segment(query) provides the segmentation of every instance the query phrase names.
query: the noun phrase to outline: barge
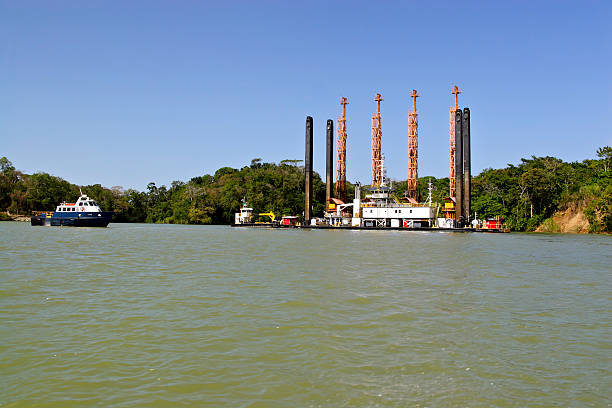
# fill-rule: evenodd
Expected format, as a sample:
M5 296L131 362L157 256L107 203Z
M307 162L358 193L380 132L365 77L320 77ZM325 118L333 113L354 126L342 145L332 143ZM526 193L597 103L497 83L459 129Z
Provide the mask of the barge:
M441 208L431 202L431 183L429 187L428 203L419 203L398 199L393 193L393 189L384 185L361 199L361 186L357 183L355 187L355 197L352 203L346 204L337 199L330 199L327 206L328 210L323 218L312 218L310 223L300 223L297 216L283 216L280 221L276 220L273 213L260 213L260 215L271 216L272 222L253 222L254 217L252 208L247 205L245 199L239 212L235 213L234 227L287 228L341 230L381 230L404 231L472 232L483 232L498 233L509 232L502 225L500 219L479 220L474 218L469 226L458 226L452 218L438 217Z

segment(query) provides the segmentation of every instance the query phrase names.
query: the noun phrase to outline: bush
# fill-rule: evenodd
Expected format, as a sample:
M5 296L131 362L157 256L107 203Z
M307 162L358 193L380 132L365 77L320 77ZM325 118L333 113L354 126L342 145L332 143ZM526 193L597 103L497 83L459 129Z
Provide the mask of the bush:
M543 222L544 216L543 214L534 214L534 216L528 219L525 227L525 231L530 232L532 232L536 230L539 225Z
M553 233L557 233L561 232L560 226L556 223L552 217L547 219L541 224L540 228L542 232Z
M589 231L592 232L612 232L612 185L609 185L608 187L590 201L585 210L585 215L590 224Z

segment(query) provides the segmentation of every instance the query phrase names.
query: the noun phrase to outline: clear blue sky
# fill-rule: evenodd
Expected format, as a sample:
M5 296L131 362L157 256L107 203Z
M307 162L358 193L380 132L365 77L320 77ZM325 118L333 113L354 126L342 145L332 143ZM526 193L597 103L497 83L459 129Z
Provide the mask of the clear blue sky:
M475 175L486 167L501 168L524 157L550 155L571 161L593 158L598 146L612 145L612 1L485 1L481 2L379 1L257 1L0 1L0 156L7 156L19 170L30 173L42 170L76 183L144 189L150 180L159 185L210 173L223 166L242 167L258 156L267 162L304 158L304 117L314 116L315 145L314 169L324 175L325 120L338 117L340 96L348 97L348 180L370 182L370 115L375 111L374 93L382 93L383 149L390 178L407 178L407 117L410 89L419 90L419 175L448 176L448 113L452 103L451 86L456 83L463 91L459 103L472 111L472 164Z

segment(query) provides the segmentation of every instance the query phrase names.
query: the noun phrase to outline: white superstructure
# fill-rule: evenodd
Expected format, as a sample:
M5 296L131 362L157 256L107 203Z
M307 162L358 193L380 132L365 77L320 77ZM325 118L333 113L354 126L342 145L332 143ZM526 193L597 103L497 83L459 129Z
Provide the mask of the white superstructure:
M361 197L360 186L358 182L355 186L355 196L353 203L338 205L335 212L326 214L326 223L330 225L343 226L349 225L355 227L374 227L407 228L434 227L437 207L432 206L430 200L426 205L414 202L404 202L395 197L391 188L383 186L375 190L363 199Z
M392 195L392 190L388 187L383 186L366 196L365 200L361 200L360 209L361 220L359 226L370 227L411 228L426 227L430 227L434 225L433 221L435 216L435 208L429 205L420 204L415 202L402 202Z
M240 208L240 212L236 213L235 214L235 224L247 224L252 223L253 213L253 208L248 207L248 205L244 197L241 201L242 201L242 207Z
M76 203L69 203L63 202L56 207L56 212L86 212L90 213L95 212L100 213L102 212L97 202L82 193Z

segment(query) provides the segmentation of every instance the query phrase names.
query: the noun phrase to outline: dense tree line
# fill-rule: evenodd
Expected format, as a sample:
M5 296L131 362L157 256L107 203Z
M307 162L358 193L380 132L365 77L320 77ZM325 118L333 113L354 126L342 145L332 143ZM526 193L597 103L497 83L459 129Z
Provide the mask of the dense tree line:
M471 204L472 212L477 214L478 218L502 217L509 228L516 231L532 231L559 210L564 210L572 206L583 208L592 232L612 232L612 148L607 146L597 149L597 155L599 159L568 163L553 157L535 157L524 159L517 166L510 164L505 169L486 169L472 179ZM425 177L420 179L420 193L422 198L427 197L427 184L430 179L434 186L433 201L440 203L448 196L449 186L449 178L438 179ZM396 185L399 196L406 188L406 182L401 182Z
M214 174L195 177L187 182L175 181L168 187L149 183L145 192L129 189L124 191L121 187L105 188L98 184L81 187L84 192L98 201L103 209L115 212L114 222L184 223L197 224L230 224L244 197L256 212L273 212L280 215L302 215L304 199L304 170L299 161L285 160L278 164L262 163L261 159L253 159L251 165L238 169L226 167L217 170ZM480 218L501 216L511 229L521 231L531 231L558 211L575 205L583 209L593 232L612 232L612 148L606 146L597 150L598 159L568 163L553 157L535 157L524 159L517 165L509 164L505 169L487 169L472 178L472 209ZM27 214L33 210L48 210L63 201L73 202L78 196L80 187L46 173L25 174L17 170L7 158L1 157L0 162L0 210L15 214ZM423 202L428 195L428 181L433 185L432 201L441 205L448 196L449 178L422 177L420 181L420 191ZM314 215L322 215L324 210L325 186L319 175L314 173ZM406 190L406 181L395 181L393 186L399 199ZM353 197L354 187L350 182L348 188L349 197Z
M487 169L474 179L473 209L485 215L502 215L513 230L533 230L556 211L566 209L571 206L585 207L585 214L594 232L612 231L612 173L610 167L612 156L612 149L606 147L598 150L599 160L585 160L581 162L567 163L553 157L534 157L524 160L517 166L510 165L504 169Z
M250 206L260 213L272 211L276 214L302 214L304 203L304 170L299 161L286 160L278 164L262 163L260 159L254 159L251 164L239 170L226 167L217 170L214 174L195 177L187 182L175 181L168 187L149 183L145 192L129 189L124 191L121 187L105 188L98 184L80 187L83 192L96 200L105 211L115 211L114 222L178 223L183 224L228 224L233 221L233 215L241 205L241 199L246 198ZM3 157L0 163L0 210L15 214L28 214L33 210L50 210L63 201L74 202L79 194L79 187L57 177L45 173L25 174L15 169L11 162ZM325 185L316 173L313 178L314 204L314 213L322 213L324 209Z

